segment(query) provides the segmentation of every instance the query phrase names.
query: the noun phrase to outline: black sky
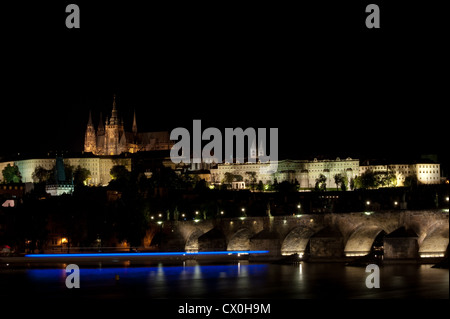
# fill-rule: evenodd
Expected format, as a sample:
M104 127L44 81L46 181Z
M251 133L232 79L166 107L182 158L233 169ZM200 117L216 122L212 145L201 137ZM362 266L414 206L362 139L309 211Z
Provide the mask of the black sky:
M100 111L109 115L114 93L127 127L131 128L133 111L136 110L139 131L170 130L179 126L191 128L193 119L201 119L204 127L279 127L280 156L302 158L323 154L334 156L405 156L409 154L436 153L443 154L448 146L445 93L448 89L447 73L448 53L445 48L442 13L432 2L423 3L378 1L381 11L381 30L365 29L365 1L341 1L285 5L270 3L191 3L143 6L126 2L115 4L108 2L95 6L90 3L79 2L81 13L81 29L65 29L65 6L70 3L13 5L7 10L3 65L1 145L2 155L17 152L42 151L59 149L81 151L89 109L97 126Z

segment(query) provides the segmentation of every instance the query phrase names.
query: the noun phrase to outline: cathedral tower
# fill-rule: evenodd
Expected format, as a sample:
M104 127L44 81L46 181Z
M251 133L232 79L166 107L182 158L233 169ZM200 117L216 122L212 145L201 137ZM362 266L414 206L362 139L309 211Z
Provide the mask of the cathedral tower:
M132 128L132 132L135 139L136 139L137 133L137 129L136 114L135 110L134 109L133 123Z
M116 106L116 99L115 101L116 96L114 94L113 107L111 116L106 124L105 131L105 136L106 146L105 144L106 151L106 155L116 155L120 154L119 148L120 134L121 129L123 126L123 124L119 122L118 113Z
M84 151L86 152L90 152L95 153L96 151L96 135L94 126L92 122L91 111L89 113L89 118L87 127L85 135Z

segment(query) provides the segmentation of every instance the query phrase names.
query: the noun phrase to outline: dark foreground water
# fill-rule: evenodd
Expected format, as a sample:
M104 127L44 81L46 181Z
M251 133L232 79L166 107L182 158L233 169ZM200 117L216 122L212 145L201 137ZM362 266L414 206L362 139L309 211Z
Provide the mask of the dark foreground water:
M113 268L85 268L80 264L80 288L68 289L65 284L66 275L65 268L12 269L8 268L0 268L0 297L17 298L65 298L70 297L97 298L180 298L184 299L199 298L264 298L273 299L286 298L293 299L316 298L344 299L349 298L428 298L449 298L449 269L435 269L428 265L386 265L380 268L380 288L367 289L365 268L346 266L342 264L330 264L303 263L288 265L266 264L256 264L242 262L225 265L200 265L193 262L178 266L121 267Z

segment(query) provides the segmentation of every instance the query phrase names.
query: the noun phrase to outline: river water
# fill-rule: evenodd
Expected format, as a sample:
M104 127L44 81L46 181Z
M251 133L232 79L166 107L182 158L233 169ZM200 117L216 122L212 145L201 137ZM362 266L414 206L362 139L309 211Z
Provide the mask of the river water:
M68 289L65 284L66 274L64 267L56 268L24 268L18 269L4 268L0 269L0 297L44 297L54 298L77 297L101 299L134 297L165 298L226 298L311 299L321 298L332 299L366 298L370 299L411 298L417 299L426 298L449 298L449 269L435 269L428 265L387 265L380 267L380 288L367 288L366 279L369 274L364 267L351 267L336 263L300 263L284 265L261 263L236 262L232 264L210 265L187 261L177 266L154 265L147 267L131 267L127 266L86 268L80 265L80 288Z

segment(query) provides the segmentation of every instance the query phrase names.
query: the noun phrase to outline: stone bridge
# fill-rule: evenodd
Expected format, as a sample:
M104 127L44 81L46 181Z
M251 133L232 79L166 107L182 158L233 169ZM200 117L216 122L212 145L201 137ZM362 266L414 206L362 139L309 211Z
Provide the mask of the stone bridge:
M298 254L302 256L306 254L313 258L336 258L360 256L367 255L373 248L375 243L380 243L379 247L384 251L384 258L392 258L443 257L448 253L449 233L449 215L448 210L404 211L389 211L333 214L309 214L290 216L224 218L207 220L177 221L165 221L160 226L161 250L195 251L222 250L269 250L271 256Z

